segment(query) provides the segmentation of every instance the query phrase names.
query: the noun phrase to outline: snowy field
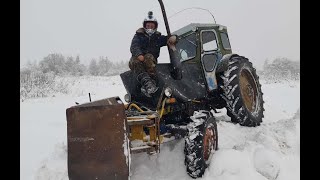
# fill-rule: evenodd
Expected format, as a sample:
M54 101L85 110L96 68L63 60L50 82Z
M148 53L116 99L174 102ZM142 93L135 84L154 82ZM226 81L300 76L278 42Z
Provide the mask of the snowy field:
M260 127L251 128L232 124L224 109L218 117L219 150L213 156L210 167L206 171L203 178L198 178L206 180L300 180L300 81L288 81L281 83L267 83L262 80L262 89L264 93L265 107L265 117ZM68 180L67 171L67 130L65 109L76 104L75 102L82 103L90 101L87 93L91 93L92 101L117 95L122 99L126 92L119 76L111 77L75 77L69 79L70 85L69 94L56 94L46 98L29 99L20 102L20 180ZM184 139L168 142L162 145L160 154L151 157L144 153L132 155L131 180L192 180L185 171L183 150L184 146Z

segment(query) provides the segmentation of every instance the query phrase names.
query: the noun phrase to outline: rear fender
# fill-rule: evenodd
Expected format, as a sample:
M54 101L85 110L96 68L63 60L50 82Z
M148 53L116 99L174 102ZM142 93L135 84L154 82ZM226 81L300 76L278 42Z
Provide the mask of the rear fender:
M229 61L231 58L231 57L235 56L239 56L236 54L227 54L223 56L221 60L220 60L216 70L216 73L218 73L226 71L228 68Z

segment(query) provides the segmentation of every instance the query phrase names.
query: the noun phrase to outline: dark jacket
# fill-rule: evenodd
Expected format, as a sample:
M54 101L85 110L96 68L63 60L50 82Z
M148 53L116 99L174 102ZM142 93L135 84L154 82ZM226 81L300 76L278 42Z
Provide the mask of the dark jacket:
M151 36L150 36L146 33L145 32L144 28L141 28L137 30L132 40L130 50L132 54L132 56L135 56L136 57L140 55L144 55L147 53L151 53L154 57L156 59L159 57L160 49L162 46L166 46L167 42L167 36L161 35L161 33L157 31Z

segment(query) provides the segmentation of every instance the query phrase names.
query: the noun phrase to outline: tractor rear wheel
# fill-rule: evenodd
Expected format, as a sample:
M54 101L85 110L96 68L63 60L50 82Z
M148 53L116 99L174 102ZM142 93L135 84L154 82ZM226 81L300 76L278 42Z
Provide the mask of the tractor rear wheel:
M261 84L259 83L259 79L255 69L253 67L251 62L247 58L240 56L233 56L229 62L228 69L220 76L222 80L221 87L223 91L221 96L226 102L227 114L231 117L231 121L238 123L243 126L259 126L262 121L264 108L263 105L264 101L262 96L263 94L261 90Z

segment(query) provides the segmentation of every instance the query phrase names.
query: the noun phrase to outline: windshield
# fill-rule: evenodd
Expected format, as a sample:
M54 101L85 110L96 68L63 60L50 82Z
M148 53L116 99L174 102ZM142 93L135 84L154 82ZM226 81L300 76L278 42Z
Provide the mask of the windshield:
M180 31L180 30L187 26L193 23L208 24L216 23L211 14L207 11L202 9L196 8L187 8L178 10L168 9L167 8L168 23L170 27L171 34L177 34L176 32L178 31L182 32L179 35L183 34L190 31L190 29L186 29L186 31ZM185 61L194 58L196 54L196 36L197 35L193 34L188 35L190 36L182 37L176 45L181 57L181 61ZM170 59L168 51L165 49L160 51L160 55L158 59L158 63L170 63ZM164 25L159 26L159 31L164 33L166 30ZM190 41L193 42L194 43L190 43Z
M168 11L168 24L169 22L171 32L177 31L178 30L186 26L187 25L194 23L206 24L210 24L215 23L215 21L211 14L205 10L204 9L193 7L195 8L189 8L183 9L179 11L173 12Z
M196 55L196 47L197 49L196 40L196 34L194 33L191 34L181 38L176 45L177 51L179 52L180 56L180 61L183 61L194 58Z

